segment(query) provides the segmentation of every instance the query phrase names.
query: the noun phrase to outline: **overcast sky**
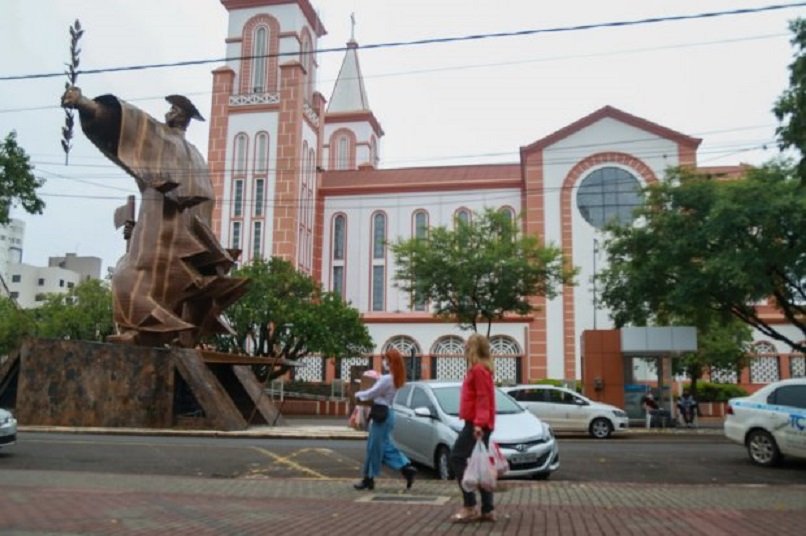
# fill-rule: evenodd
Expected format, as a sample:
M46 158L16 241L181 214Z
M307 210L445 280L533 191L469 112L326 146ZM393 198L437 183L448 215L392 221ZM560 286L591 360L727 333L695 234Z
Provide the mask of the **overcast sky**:
M773 102L788 85L788 67L793 55L787 21L806 14L803 7L768 12L647 25L364 50L359 55L369 101L386 134L381 143L382 168L517 161L518 149L607 104L703 140L698 157L700 165L759 163L775 156ZM82 41L81 67L90 69L220 58L225 55L226 12L219 0L0 0L0 76L60 72L68 59L69 27L77 17L87 31ZM102 257L105 267L113 266L124 250L123 240L112 224L113 210L137 191L132 180L104 158L78 129L68 167L60 146L64 112L57 106L66 81L64 77L0 82L0 137L13 130L46 184L40 191L48 206L42 216L30 216L18 209L13 215L27 222L23 262L40 265L67 252ZM319 49L341 47L350 37L350 14L355 12L357 41L362 45L570 26L766 6L776 1L596 0L554 2L530 0L312 0L328 33L319 43ZM111 92L161 118L167 109L162 96L177 92L189 96L206 117L210 112L211 71L221 63L198 66L80 75L77 83L88 97ZM329 98L343 52L319 53L319 90ZM187 137L207 154L207 123L192 123Z

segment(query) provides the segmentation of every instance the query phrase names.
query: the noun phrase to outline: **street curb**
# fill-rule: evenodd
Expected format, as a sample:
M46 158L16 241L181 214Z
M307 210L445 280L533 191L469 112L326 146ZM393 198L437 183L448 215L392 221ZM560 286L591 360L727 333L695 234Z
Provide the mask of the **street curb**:
M77 427L25 425L17 427L19 432L42 433L54 433L95 435L201 437L275 439L320 439L343 440L366 440L367 432L337 427L317 426L313 427L257 427L245 430L235 431L202 430L194 429L160 429ZM615 434L613 438L629 436L653 436L660 437L671 436L675 437L711 435L718 436L724 435L722 428L677 429L677 428L647 430L642 428L638 428ZM587 434L579 432L559 432L554 435L559 439L568 438L590 438Z

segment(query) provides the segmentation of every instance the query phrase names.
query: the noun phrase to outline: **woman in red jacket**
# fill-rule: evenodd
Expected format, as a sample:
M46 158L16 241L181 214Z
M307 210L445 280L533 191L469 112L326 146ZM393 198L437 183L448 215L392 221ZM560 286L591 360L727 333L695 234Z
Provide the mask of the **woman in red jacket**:
M464 426L457 439L451 453L451 462L463 496L464 507L450 518L454 522L461 523L473 521L495 521L495 517L492 491L480 490L481 502L481 513L476 510L476 496L474 492L466 492L461 485L468 460L478 439L482 439L489 448L489 438L494 428L496 411L492 361L489 341L485 336L475 333L469 337L465 347L465 354L468 366L468 370L461 389L459 418L464 420Z

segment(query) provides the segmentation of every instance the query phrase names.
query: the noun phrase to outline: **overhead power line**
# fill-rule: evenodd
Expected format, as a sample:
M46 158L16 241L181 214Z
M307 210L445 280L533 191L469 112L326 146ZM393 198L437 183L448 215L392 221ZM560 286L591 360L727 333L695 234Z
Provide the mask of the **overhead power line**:
M407 47L501 38L557 33L577 32L605 28L627 27L672 22L760 13L806 6L806 1L788 4L778 4L758 7L699 13L695 14L654 17L624 21L616 21L547 28L530 29L517 31L476 34L461 36L428 38L417 40L380 43L358 46L364 50ZM304 52L295 51L272 54L228 57L182 61L176 62L110 67L77 71L82 75L99 74L103 73L192 66L238 60L249 60L258 58L273 57L300 56ZM7 81L58 77L65 76L63 72L0 76L0 81ZM336 47L327 49L311 50L308 54L339 52L347 51L347 47Z

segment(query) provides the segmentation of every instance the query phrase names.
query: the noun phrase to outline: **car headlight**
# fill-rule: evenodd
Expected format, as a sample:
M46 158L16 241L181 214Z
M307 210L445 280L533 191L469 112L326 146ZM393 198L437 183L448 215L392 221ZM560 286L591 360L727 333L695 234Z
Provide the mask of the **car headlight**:
M627 413L625 411L619 410L612 410L612 413L617 417L621 418L625 418L627 417Z
M0 425L4 425L10 422L11 422L11 418L10 414L3 417L0 417Z
M544 423L543 424L543 434L542 438L544 441L548 441L554 438L553 430L552 429L548 424Z

